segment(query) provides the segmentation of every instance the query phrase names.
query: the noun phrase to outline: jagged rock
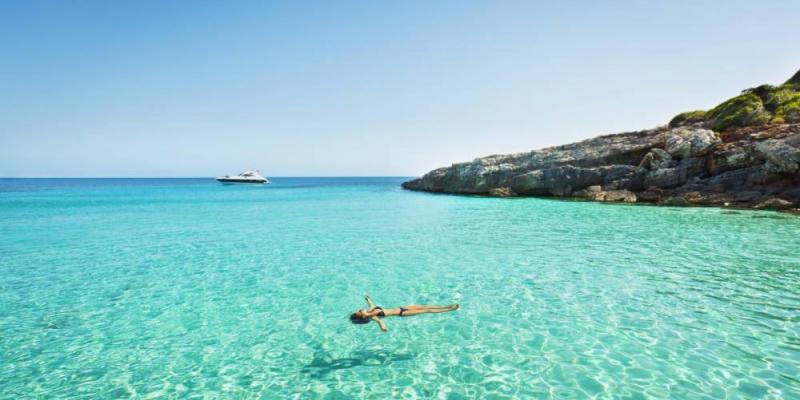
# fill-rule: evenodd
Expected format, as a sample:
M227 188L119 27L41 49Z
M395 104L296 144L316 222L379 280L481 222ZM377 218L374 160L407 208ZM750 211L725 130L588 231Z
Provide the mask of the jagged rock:
M687 176L696 177L703 177L706 173L706 167L707 161L703 158L690 157L680 160L679 167L685 169Z
M717 145L721 144L721 141L714 132L706 129L676 129L667 134L665 143L667 152L674 157L680 159L684 158L701 156L706 154Z
M490 156L433 170L422 177L401 184L405 189L438 192L495 195L571 196L606 201L643 201L664 204L722 204L734 202L767 207L785 207L784 201L800 203L800 82L797 74L786 84L778 86L764 85L749 89L706 112L700 110L680 114L670 121L669 127L601 136L575 143L515 154ZM764 198L770 198L765 202L757 203Z
M565 166L588 169L616 165L623 165L633 168L652 147L663 146L663 129L650 130L603 136L576 143L523 153L490 156L432 171L422 177L403 183L405 189L439 192L462 193L486 193L493 187L508 187L520 194L545 195L552 192L527 183L520 176L538 170L544 170ZM534 188L531 192L517 191L513 185L514 180L526 187ZM604 180L601 175L599 181L590 184L600 184ZM558 192L565 192L566 187L562 187ZM587 172L587 176L592 177L593 172ZM602 172L613 172L613 170L603 170Z
M794 189L789 189L782 192L781 196L789 199L793 199L797 201L800 201L800 188L792 188Z
M705 202L708 196L704 193L700 191L692 191L690 192L682 193L682 197L690 204L701 204Z
M489 195L499 197L509 197L516 196L516 193L511 190L510 188L506 187L502 187L500 188L493 188L489 190Z
M610 202L637 202L637 196L632 192L628 190L612 190L603 192L603 201Z
M573 192L573 197L584 198L594 200L602 200L605 195L600 185L592 185L580 190Z
M792 174L797 173L800 169L800 134L777 139L768 139L755 145L756 150L768 160L768 170L775 173Z
M710 174L715 175L727 171L746 167L753 162L751 154L755 151L749 143L744 144L738 143L734 144L727 144L710 155L708 170Z
M675 168L668 168L650 171L645 178L644 185L646 187L654 186L664 188L674 187L682 185L687 181L686 169L681 167L677 167Z
M731 129L728 143L721 143L715 135L695 126L678 129L660 129L605 136L577 143L525 153L492 156L433 170L421 178L404 183L403 188L438 192L487 194L497 196L519 195L526 196L569 196L601 201L636 201L677 205L738 203L752 205L765 196L777 196L794 201L795 197L783 194L800 186L800 124L784 124L779 126L749 127ZM674 153L664 150L665 146Z
M639 201L652 202L656 202L660 200L664 191L660 188L656 187L649 187L648 189L637 194L637 200Z
M653 170L673 167L676 163L672 160L672 156L665 150L658 148L653 148L642 159L638 166L646 169Z
M634 176L640 169L630 165L613 165L596 168L584 168L566 165L527 172L513 177L510 181L509 187L516 193L534 195L545 195L564 196L569 195L574 191L590 186L629 178L632 186Z
M591 186L588 188L582 189L574 192L573 197L583 198L597 201L616 202L637 202L637 195L628 190L623 189L617 190L601 190L599 186Z
M617 190L621 189L621 182L622 181L618 180L616 181L610 182L606 184L602 185L603 192L604 191Z
M662 199L658 204L673 205L696 205L705 204L722 205L733 201L733 196L727 193L720 193L703 190L688 190L679 193L675 193Z
M698 197L694 198L691 202L693 204L707 204L712 205L723 206L730 203L734 201L734 196L728 193L702 192Z
M638 167L636 167L629 165L613 165L609 166L603 167L598 168L598 171L603 178L603 182L607 183L630 177L638 171Z
M666 140L666 151L672 156L678 158L682 158L689 157L691 150L691 142L685 138L679 135L669 135Z
M793 203L789 201L783 199L777 198L770 198L755 205L754 208L759 209L783 210L787 210L793 208Z
M762 166L753 166L755 167L744 168L725 172L707 179L703 181L703 184L710 185L720 185L727 190L747 190L753 181L759 181L763 172Z
M608 188L605 190L629 190L629 191L641 189L640 187L634 188L635 184L634 185L634 180L625 178L607 184L614 187L614 189Z
M735 195L735 202L750 202L754 201L758 199L763 195L760 191L751 190L740 192Z
M640 174L636 173L628 178L619 179L611 182L605 183L602 187L603 191L616 190L624 190L635 191L642 190L643 186L644 178L644 174Z

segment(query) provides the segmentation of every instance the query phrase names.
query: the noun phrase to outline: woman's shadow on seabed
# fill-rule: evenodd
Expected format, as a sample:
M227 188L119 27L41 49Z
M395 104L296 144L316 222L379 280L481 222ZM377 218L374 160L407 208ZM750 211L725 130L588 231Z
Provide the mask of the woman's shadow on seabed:
M321 378L326 376L332 372L337 370L353 368L362 366L369 367L385 366L394 362L408 361L414 358L412 354L408 353L396 353L384 350L358 350L351 353L350 357L338 358L333 358L330 353L323 349L319 346L315 346L316 350L312 362L303 368L301 372L309 374L315 378Z

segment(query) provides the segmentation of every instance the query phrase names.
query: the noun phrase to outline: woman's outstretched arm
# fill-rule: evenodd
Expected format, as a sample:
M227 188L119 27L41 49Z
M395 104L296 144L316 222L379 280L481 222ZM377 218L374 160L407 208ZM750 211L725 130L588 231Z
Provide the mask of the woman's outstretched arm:
M389 331L388 330L384 322L380 318L376 317L371 317L371 319L377 323L382 331L385 332Z
M370 310L375 308L375 306L372 301L371 297L369 295L365 295L365 299L368 305L368 307Z

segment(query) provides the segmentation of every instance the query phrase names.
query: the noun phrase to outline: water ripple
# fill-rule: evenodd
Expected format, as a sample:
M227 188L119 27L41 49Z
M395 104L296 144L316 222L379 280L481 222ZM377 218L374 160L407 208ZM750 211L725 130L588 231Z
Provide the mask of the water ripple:
M251 190L196 181L37 183L28 189L15 180L0 189L0 398L161 398L165 397L258 398L675 398L698 399L800 398L800 258L800 219L762 212L601 205L595 203L428 195L396 190L399 179L340 181L276 179L274 187ZM386 307L411 303L462 303L455 313L386 320L390 333L348 323L347 313L361 306L364 291Z

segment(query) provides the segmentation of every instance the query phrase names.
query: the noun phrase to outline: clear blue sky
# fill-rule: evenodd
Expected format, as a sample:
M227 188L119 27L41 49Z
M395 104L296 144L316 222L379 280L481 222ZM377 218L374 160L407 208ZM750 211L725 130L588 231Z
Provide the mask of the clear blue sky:
M491 154L521 151L569 142L611 132L649 128L666 122L678 111L710 107L748 87L763 83L782 83L800 68L800 1L587 1L583 2L429 1L342 2L194 1L0 1L0 176L213 176L258 167L269 176L418 175L436 167Z

